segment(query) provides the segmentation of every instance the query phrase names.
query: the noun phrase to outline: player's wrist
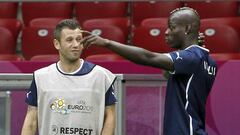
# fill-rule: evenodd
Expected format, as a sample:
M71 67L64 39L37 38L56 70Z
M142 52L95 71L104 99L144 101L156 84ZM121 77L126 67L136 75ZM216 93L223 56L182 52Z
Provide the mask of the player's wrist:
M111 45L111 40L107 39L105 39L105 44L104 42L105 46L106 47L107 47Z

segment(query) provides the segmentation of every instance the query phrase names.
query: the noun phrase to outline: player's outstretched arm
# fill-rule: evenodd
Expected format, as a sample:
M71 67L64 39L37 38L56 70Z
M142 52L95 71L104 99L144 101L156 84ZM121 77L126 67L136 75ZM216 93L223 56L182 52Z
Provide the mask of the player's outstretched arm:
M95 45L108 48L109 49L127 59L135 63L144 65L148 65L153 67L164 68L162 69L173 71L173 63L171 59L167 56L164 54L151 52L145 49L134 46L127 45L117 42L102 38L102 37L95 35L92 34L88 32L85 33L89 34L82 39L82 43L84 46L84 48L87 48L92 45Z
M104 122L102 131L101 135L114 135L115 126L116 118L115 107L115 103L114 105L106 106L105 109Z
M28 108L24 123L22 129L21 135L34 135L36 134L37 126L37 107L29 105Z

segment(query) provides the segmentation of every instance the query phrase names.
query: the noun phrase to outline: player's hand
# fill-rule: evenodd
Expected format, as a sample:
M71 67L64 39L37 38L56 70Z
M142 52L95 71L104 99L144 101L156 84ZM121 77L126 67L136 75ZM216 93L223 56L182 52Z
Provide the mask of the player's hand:
M82 38L81 42L83 45L83 47L87 49L89 47L93 45L100 46L104 47L105 46L109 43L109 40L107 39L105 39L97 35L90 33L92 32L86 31L81 32L83 33L83 40Z
M205 37L203 33L199 32L198 41L198 45L203 46L201 47L205 47Z

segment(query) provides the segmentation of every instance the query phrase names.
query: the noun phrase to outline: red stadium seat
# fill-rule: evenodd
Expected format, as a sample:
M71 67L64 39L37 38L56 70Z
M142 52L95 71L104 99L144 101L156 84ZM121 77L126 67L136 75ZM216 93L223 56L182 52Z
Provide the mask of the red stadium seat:
M0 61L22 61L25 59L20 56L13 54L1 54L0 57Z
M36 55L49 54L56 54L58 53L53 44L53 34L54 28L31 27L27 27L23 29L22 38L22 50L24 58L28 60L32 57Z
M127 3L125 2L78 2L75 4L76 14L77 19L81 25L83 22L90 19L99 18L104 18L121 17L126 17L127 9Z
M12 34L15 41L15 43L16 43L19 33L21 29L21 22L19 20L15 19L0 19L0 27L4 27L8 29Z
M238 5L237 1L218 1L220 2L214 1L207 1L203 2L186 2L185 5L186 6L194 8L199 14L201 19L208 18L225 17L231 17L238 16Z
M17 17L17 13L18 3L16 2L0 2L0 18L15 18Z
M237 31L239 35L240 38L240 17L223 17L221 18L213 18L201 19L201 24L205 25L203 24L213 25L220 24L227 25L231 27Z
M159 26L163 26L167 27L168 25L168 18L147 18L145 19L141 22L141 26L151 26L152 27L157 26L158 27Z
M181 2L165 2L161 1L157 2L156 1L152 1L150 2L135 2L133 3L132 14L133 23L136 27L140 25L142 20L144 20L146 18L152 18L167 17L169 16L171 11L182 6Z
M60 18L71 18L72 16L73 4L70 2L23 2L22 5L22 14L24 23L27 27L29 24L29 22L35 18L49 18L53 17Z
M44 55L36 55L32 57L31 57L30 61L50 61L57 62L59 59L59 55L57 54L48 54Z
M130 30L130 22L128 18L124 17L119 17L117 18L105 18L91 19L84 21L83 26L84 27L100 26L105 26L110 25L118 27L125 33L123 34L127 36L125 37L127 37Z
M16 50L16 45L14 41L14 39L11 32L6 28L2 27L0 27L0 31L1 35L0 40L0 54L15 54Z
M236 30L229 26L220 24L212 24L205 23L201 24L201 29L199 30L205 34L205 45L210 51L210 53L239 53L240 51L240 39Z
M29 26L32 27L42 27L47 28L45 27L50 28L48 27L52 28L55 28L58 23L65 18L34 18L36 19L31 20Z
M105 38L120 42L121 43L126 43L126 38L120 28L113 26L91 26L87 27L83 27L84 30L90 31L94 34L102 36L104 38ZM105 48L93 46L90 47L90 48L83 51L83 53L82 57L85 58L87 56L98 54L103 54L112 53L111 51Z
M133 41L132 41L135 46L138 46L154 52L158 52L165 53L172 51L174 49L172 49L166 44L165 39L165 32L167 28L166 26L161 26L155 27L157 26L152 27L148 26L140 26L135 29L133 35Z
M97 54L95 55L91 55L85 58L85 60L90 61L96 62L97 61L121 61L126 60L124 58L116 54Z

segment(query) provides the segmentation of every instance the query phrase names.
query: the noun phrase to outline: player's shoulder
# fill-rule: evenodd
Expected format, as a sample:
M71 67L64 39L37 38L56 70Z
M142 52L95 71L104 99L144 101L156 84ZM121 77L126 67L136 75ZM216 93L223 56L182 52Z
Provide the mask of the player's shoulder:
M189 47L185 49L185 51L193 55L193 56L197 56L195 57L202 59L209 55L209 50L206 48L202 47L198 45L191 45L193 46L189 46Z
M56 70L56 63L54 63L52 64L47 66L39 69L34 72L34 74L45 74L53 71Z
M95 69L96 64L93 63L88 61L84 60L83 64L82 69L86 71L84 72L90 72L94 69Z
M85 65L91 66L89 65L94 65L93 70L92 68L92 72L98 73L101 74L106 74L111 73L111 71L99 65L94 64L88 61L83 62L87 64Z
M111 72L109 70L99 65L96 65L95 68L96 71L104 73L102 72Z
M209 50L208 49L198 45L192 45L188 47L184 50L189 51L194 53L198 53L207 52L208 54Z
M216 63L214 59L209 55L209 50L206 48L202 47L198 45L194 45L193 47L189 48L190 51L194 53L197 57L204 60L204 61L208 61L208 63L212 65L216 65Z

